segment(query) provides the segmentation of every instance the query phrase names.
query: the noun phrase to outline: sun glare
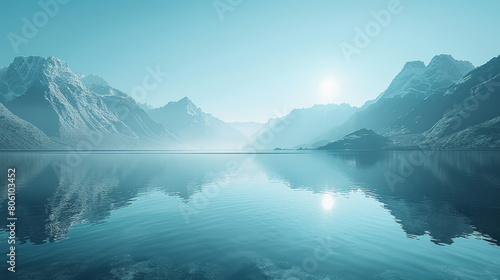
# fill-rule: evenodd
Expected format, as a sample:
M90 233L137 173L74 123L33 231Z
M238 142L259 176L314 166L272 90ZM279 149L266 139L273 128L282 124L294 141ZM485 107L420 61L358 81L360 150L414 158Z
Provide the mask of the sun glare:
M320 83L319 88L319 98L321 103L331 103L335 101L339 94L339 90L340 86L338 80L333 77L329 77L327 78L326 78Z
M322 208L325 210L331 210L333 208L334 204L334 198L329 194L323 194L322 201Z

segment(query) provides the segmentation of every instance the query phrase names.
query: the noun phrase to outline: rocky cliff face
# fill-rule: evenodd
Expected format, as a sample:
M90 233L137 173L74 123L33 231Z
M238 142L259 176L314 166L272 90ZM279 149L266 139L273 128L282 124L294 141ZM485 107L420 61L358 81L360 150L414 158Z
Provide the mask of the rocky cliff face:
M491 60L487 63L471 72L450 88L440 99L436 99L433 103L440 103L442 115L429 130L424 133L426 138L425 145L432 148L500 148L499 141L500 137L498 120L500 113L498 109L500 105L500 56Z

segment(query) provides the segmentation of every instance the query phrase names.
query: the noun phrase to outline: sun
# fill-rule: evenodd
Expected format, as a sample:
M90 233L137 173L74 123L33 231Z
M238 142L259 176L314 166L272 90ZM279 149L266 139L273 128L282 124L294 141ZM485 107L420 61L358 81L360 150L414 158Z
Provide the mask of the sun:
M324 104L327 103L331 103L335 101L339 95L340 89L340 85L338 81L335 77L327 77L320 82L319 87L319 101Z

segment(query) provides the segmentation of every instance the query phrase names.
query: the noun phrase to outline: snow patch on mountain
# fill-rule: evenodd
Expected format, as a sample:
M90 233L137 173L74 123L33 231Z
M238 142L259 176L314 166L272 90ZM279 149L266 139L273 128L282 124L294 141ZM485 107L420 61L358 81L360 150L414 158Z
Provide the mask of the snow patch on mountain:
M106 147L111 148L116 147L125 148L129 145L146 147L151 143L143 140L147 138L156 140L155 147L165 147L174 142L182 142L166 131L162 125L152 120L148 114L141 109L133 99L124 93L113 88L103 79L94 75L85 76L72 72L66 63L54 57L43 57L31 56L29 57L17 57L0 76L0 100L4 100L6 106L12 113L36 126L45 134L60 143L71 146L93 133L97 133L103 136Z
M65 139L78 139L90 132L97 132L107 134L122 134L126 136L138 138L132 131L113 114L100 98L86 87L80 80L81 76L73 73L66 63L52 57L45 58L41 57L17 57L2 78L3 82L8 85L9 89L15 93L15 98L5 104L13 113L37 126L49 136Z
M1 77L2 78L0 92L7 93L9 95L5 96L4 101L10 101L22 95L36 82L41 82L47 86L50 82L50 81L55 79L70 80L75 76L71 71L68 65L64 62L54 57L48 57L31 56L27 57L16 57Z

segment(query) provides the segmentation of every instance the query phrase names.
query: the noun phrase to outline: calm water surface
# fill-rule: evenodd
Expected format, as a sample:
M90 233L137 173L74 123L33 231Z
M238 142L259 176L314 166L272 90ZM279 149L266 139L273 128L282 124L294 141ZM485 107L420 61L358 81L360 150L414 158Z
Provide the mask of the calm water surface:
M46 153L2 153L0 159L0 219L7 219L7 168L15 166L17 179L17 222L16 273L7 273L7 228L0 232L2 279L319 279L500 279L500 152L408 152L355 153L237 154L188 154L94 153L84 154Z

